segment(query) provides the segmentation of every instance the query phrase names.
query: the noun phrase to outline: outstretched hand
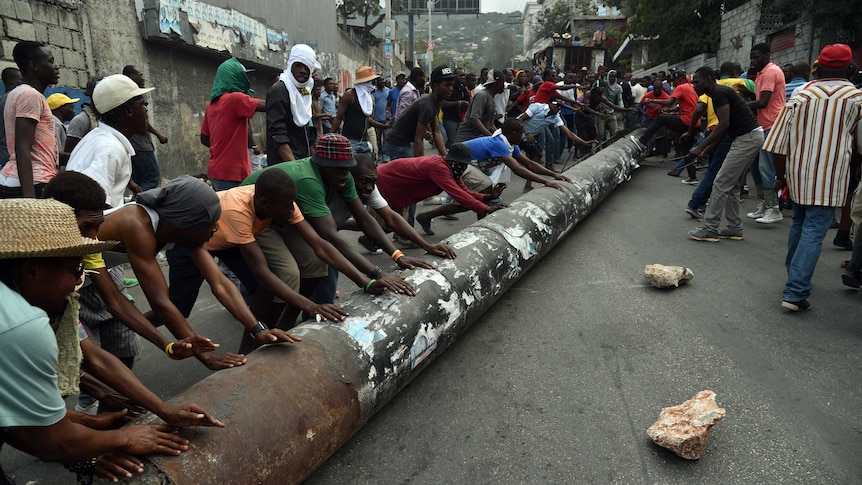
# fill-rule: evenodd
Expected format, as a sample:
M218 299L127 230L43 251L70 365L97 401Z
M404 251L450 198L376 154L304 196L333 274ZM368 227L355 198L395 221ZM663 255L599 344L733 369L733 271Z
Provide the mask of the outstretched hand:
M222 354L217 354L213 352L206 352L195 356L207 367L212 370L219 370L231 368L245 364L247 361L246 357L242 354L236 354L231 352L227 352Z
M207 352L213 351L221 345L213 343L211 339L198 335L194 336L179 340L173 343L172 349L174 359L180 360Z
M453 248L446 244L442 243L436 244L430 244L426 250L429 254L450 259L456 259L456 254Z
M134 473L144 473L143 462L134 456L116 452L100 456L96 459L94 472L96 476L110 480L116 483L122 478L131 479Z
M169 408L168 412L159 416L169 425L175 428L181 428L195 426L224 427L225 425L205 410L197 405L189 402L178 407L173 407Z
M436 269L436 266L430 263L420 259L413 257L406 256L402 256L395 262L399 267L403 269L415 269L418 267L428 269Z

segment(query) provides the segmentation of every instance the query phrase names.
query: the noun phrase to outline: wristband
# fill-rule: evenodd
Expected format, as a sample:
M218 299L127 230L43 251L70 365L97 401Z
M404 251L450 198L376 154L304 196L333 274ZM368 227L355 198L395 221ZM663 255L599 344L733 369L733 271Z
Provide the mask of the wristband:
M399 258L404 257L404 253L399 249L397 249L392 253L391 258L394 262L397 262Z
M170 359L175 360L179 360L175 355L173 350L173 346L175 342L170 342L165 348L164 350L166 354Z
M382 270L379 266L375 266L371 272L365 274L370 278L375 279L380 277L383 272Z
M256 339L257 335L261 332L265 331L269 329L265 324L259 321L258 321L256 325L249 330L249 335L254 339Z
M370 288L375 284L377 280L372 278L366 284L363 290L364 292L369 293L370 293Z

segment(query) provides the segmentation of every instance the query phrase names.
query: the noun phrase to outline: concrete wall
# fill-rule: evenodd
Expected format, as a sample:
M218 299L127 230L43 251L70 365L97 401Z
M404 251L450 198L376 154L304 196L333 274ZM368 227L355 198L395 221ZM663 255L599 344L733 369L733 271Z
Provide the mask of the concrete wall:
M721 22L721 38L717 55L720 64L724 62L739 62L745 69L749 64L749 54L752 46L765 40L765 38L758 39L756 33L761 14L762 0L753 0L737 8L724 13Z
M810 64L819 56L820 43L814 32L813 26L810 20L810 16L806 13L791 25L795 38L794 44L793 48L777 51L774 50L771 56L771 60L780 66L800 60L804 60Z
M688 74L692 74L694 71L703 66L708 66L717 69L719 65L718 59L710 54L700 54L678 63L670 64L666 62L646 69L634 70L633 74L635 78L643 77L655 72L663 71L668 72L672 68L681 69L685 70Z
M0 68L15 67L13 59L13 48L18 41L38 41L50 44L56 63L61 66L60 83L47 94L57 91L65 92L76 97L81 93L80 87L84 87L93 68L92 59L88 54L86 42L86 20L82 16L77 3L72 0L56 0L50 3L34 1L8 0L0 0L0 17L2 24L0 43L2 50Z

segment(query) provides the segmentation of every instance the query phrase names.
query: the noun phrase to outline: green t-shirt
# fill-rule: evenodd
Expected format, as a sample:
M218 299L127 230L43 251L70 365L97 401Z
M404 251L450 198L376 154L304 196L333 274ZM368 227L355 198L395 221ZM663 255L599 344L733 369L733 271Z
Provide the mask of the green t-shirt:
M325 184L317 166L308 158L293 161L283 162L254 173L246 178L240 185L250 185L255 183L260 174L267 170L280 169L287 173L295 183L297 190L297 203L305 217L323 217L331 215L329 204L335 198L336 194L347 203L358 198L353 177L349 173L346 185L342 190L337 190Z

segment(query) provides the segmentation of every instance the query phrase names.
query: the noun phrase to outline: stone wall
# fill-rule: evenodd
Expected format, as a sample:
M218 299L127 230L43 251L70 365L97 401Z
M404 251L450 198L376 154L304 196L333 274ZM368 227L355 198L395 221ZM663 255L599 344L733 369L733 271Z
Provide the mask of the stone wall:
M744 70L749 64L750 47L766 39L757 39L756 29L760 20L762 0L752 0L737 8L724 13L721 22L721 37L718 54L719 64L730 61L740 63Z
M81 15L80 3L69 0L38 1L0 0L0 18L2 18L2 30L0 68L15 67L13 59L13 47L20 41L37 41L49 44L56 63L61 67L60 80L57 86L52 87L49 92L65 92L77 98L81 93L81 87L85 86L93 68L92 56L88 55L87 19Z

